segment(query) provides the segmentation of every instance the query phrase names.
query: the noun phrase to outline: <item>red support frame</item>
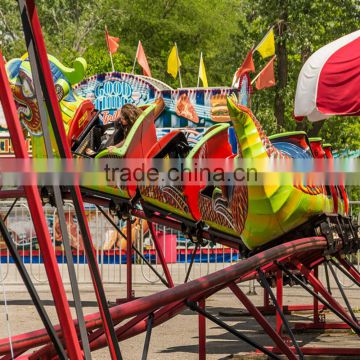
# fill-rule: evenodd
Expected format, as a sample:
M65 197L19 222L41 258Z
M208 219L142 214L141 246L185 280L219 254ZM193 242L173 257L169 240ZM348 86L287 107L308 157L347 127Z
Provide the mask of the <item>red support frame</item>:
M276 298L280 308L283 313L283 275L281 270L277 270L276 273ZM277 310L276 315L276 329L277 333L281 335L282 331L283 322L279 312Z
M127 231L126 238L127 236L126 249L127 249L126 256L126 263L127 273L126 271L127 277L127 301L130 301L134 296L132 288L132 240L133 242L132 235L132 229L131 218L127 219Z
M206 319L204 315L198 314L198 321L199 341L199 347L198 351L199 355L199 360L205 360L206 358ZM199 307L205 310L206 303L204 298L200 300L199 301Z
M40 247L43 257L44 264L60 324L64 331L64 338L69 356L75 359L80 359L83 357L81 348L79 344L75 327L72 319L68 301L62 281L46 221L40 196L37 187L33 185L23 187L28 202L29 208ZM1 50L0 53L0 97L8 127L10 135L14 145L14 153L17 158L25 159L29 158L26 148L23 134L18 117L16 108L9 84L6 72L5 65Z
M14 198L18 198L26 196L25 192L23 188L19 188L21 189L11 190L1 190L0 188L0 199L7 199Z
M291 360L296 360L297 357L287 344L284 341L280 335L279 332L275 331L266 319L257 308L256 306L251 303L251 302L238 286L234 283L230 283L229 287L236 297L242 302L245 307L265 331L272 339L280 350Z
M152 223L149 226L157 252L170 288L160 293L136 300L133 298L132 283L132 243L131 220L127 221L127 302L111 310L112 322L117 325L123 320L136 316L124 325L118 326L115 340L125 339L145 330L149 313L155 312L154 321L155 325L165 321L180 312L187 304L186 299L197 299L201 308L205 308L205 299L213 293L228 286L271 337L279 350L291 359L296 358L293 349L288 346L281 337L282 320L278 313L276 317L276 331L272 328L264 317L235 284L236 281L253 278L254 268L267 268L270 272L275 271L277 288L277 300L281 309L283 309L283 284L282 271L267 262L302 254L306 262L302 263L297 259L292 259L295 265L314 287L315 292L319 292L332 306L348 319L353 322L344 309L326 290L318 278L318 266L323 260L321 255L327 243L321 238L306 239L310 244L294 241L253 256L242 263L174 288L174 284ZM76 322L72 322L69 306L58 269L44 215L42 211L41 200L36 186L29 186L24 189L37 233L41 250L44 257L44 262L60 323L57 329L65 341L70 358L80 360L83 356L76 332ZM43 70L52 106L47 109L54 111L60 137L65 145L62 149L67 158L73 157L68 146L50 70L40 26L33 0L26 0L42 70ZM98 329L90 335L92 349L103 347L108 343L112 359L117 358L114 338L110 334L109 322L105 322L108 309L102 305L99 299L104 299L106 295L101 292L101 282L96 282L95 277L98 273L98 266L90 268L99 307L101 313L86 316L87 329ZM40 352L48 358L53 351L46 332L40 330L32 333L15 336L16 355L34 347L46 344L44 348L33 354L20 357L36 359ZM22 155L24 146L21 129L17 121L16 111L8 85L2 57L0 51L0 88L5 90L5 94L0 94L0 98L9 102L8 109L4 108L12 123L12 139L16 141L21 148L18 153ZM359 355L359 349L336 349L302 348L303 354L344 354ZM206 326L205 317L198 315L199 333L199 359L206 359ZM85 212L80 188L76 184L74 188L80 210L77 215L85 219ZM339 260L356 279L360 279L360 274L343 259ZM319 323L319 303L315 298L312 308L314 312L314 324ZM217 239L220 243L234 247L238 246L228 239ZM0 341L0 354L5 354L8 344ZM311 263L305 255L311 249L314 255ZM264 306L270 307L267 292L264 296ZM88 225L85 220L85 234L91 239ZM93 246L87 256L91 255L96 258ZM202 237L207 238L212 237L205 231ZM163 219L163 222L175 223L170 219ZM0 192L0 198L5 194ZM179 221L176 225L181 228Z
M296 258L292 262L299 271L305 276L307 280L313 287L315 292L320 293L328 303L336 309L340 313L345 317L353 324L355 324L353 320L348 314L345 310L335 299L325 288L321 282L315 277L313 272L309 269Z
M174 283L165 258L164 254L160 245L159 242L157 235L154 228L154 224L152 222L148 221L148 225L157 253L158 256L162 266L166 279L168 283L170 288L174 287Z
M314 306L313 315L313 320L314 324L318 324L320 322L319 313L319 302L317 298L315 296L313 299L313 308ZM319 279L318 274L319 274L318 267L319 266L315 266L314 270L314 277L317 279ZM316 293L317 293L316 289L315 292Z
M63 122L60 107L58 102L45 44L34 0L25 0L33 37L34 41L34 46L38 53L38 59L40 63L40 69L43 73L46 87L51 105L51 110L53 111L56 123L56 129L61 139L61 143L57 143L60 155L68 159L72 159L72 154L69 147ZM74 199L77 216L82 218L84 222L83 236L90 240L89 249L85 246L86 257L89 259L94 259L94 266L89 267L99 308L109 347L109 351L112 359L116 359L121 356L119 348L115 338L113 325L106 320L111 320L104 298L105 294L101 286L97 286L97 281L101 282L100 270L99 271L95 249L91 241L91 235L86 216L81 192L78 184L74 184Z
M218 291L233 281L243 281L248 280L250 273L253 279L256 274L253 269L263 267L265 271L275 271L273 261L277 259L286 259L295 255L299 256L301 253L305 258L309 251L321 253L326 246L326 240L321 237L299 239L285 244L281 244L265 251L252 256L224 269L192 281L148 296L140 299L136 299L126 303L112 307L110 311L112 318L114 324L134 316L155 311L161 307L166 306L177 301L183 301L194 296L199 293L208 291L213 293ZM12 337L13 345L15 351L26 349L48 344L49 337L44 329L43 329ZM85 321L88 331L102 327L102 321L99 313L89 315L85 316ZM7 354L9 350L9 344L8 339L0 339L0 354ZM55 330L61 335L62 331L61 327L55 325Z

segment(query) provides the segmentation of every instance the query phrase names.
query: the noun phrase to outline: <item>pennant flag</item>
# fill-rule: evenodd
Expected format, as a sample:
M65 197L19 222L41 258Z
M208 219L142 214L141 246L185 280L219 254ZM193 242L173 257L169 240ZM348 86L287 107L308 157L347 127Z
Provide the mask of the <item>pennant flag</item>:
M255 72L255 66L253 60L253 49L251 49L248 53L243 63L238 69L236 73L236 77L239 78L245 73L254 72Z
M167 72L173 76L175 79L177 76L178 72L181 65L181 62L178 55L177 47L178 46L174 45L170 53L167 64Z
M258 75L255 84L256 88L259 90L273 86L276 84L274 73L274 64L275 56L273 56L273 57L266 65L261 71Z
M143 73L145 76L152 77L151 73L146 56L141 42L139 39L139 41L136 56L136 58L139 64L142 68L143 69Z
M205 67L203 59L202 52L201 53L200 59L199 72L199 79L201 79L203 84L203 87L208 87L208 83L207 78Z
M272 27L257 46L255 50L259 52L263 59L275 55L275 47L274 32L273 27Z
M119 44L120 39L116 37L110 36L108 32L106 26L105 28L105 34L107 46L110 53L112 54L116 53L117 50L119 46L118 42Z

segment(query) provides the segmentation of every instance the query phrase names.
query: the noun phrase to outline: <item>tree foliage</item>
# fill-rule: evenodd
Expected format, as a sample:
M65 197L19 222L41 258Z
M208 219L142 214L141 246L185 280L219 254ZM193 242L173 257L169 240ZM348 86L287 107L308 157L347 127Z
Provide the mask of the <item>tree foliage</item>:
M88 75L111 70L104 35L104 26L107 25L110 34L121 38L119 51L114 55L115 68L119 71L131 71L138 41L141 40L147 55L153 76L177 88L179 83L166 73L166 61L173 42L177 43L182 64L183 87L196 87L199 55L203 51L210 86L229 86L235 71L245 57L250 48L258 43L272 25L277 33L277 83L275 87L254 93L252 99L252 109L269 133L286 130L303 129L322 136L337 148L360 148L360 125L357 118L334 118L314 127L309 123L297 124L292 117L294 97L298 75L302 65L313 52L325 44L358 29L360 21L360 6L357 0L195 0L154 0L150 2L146 0L89 0L85 2L64 0L36 0L48 51L70 66L76 56L84 56L88 63ZM16 2L12 0L2 0L0 10L0 45L6 59L21 56L25 49L19 14ZM267 63L255 54L255 63L257 72ZM135 71L140 73L140 68L136 65Z

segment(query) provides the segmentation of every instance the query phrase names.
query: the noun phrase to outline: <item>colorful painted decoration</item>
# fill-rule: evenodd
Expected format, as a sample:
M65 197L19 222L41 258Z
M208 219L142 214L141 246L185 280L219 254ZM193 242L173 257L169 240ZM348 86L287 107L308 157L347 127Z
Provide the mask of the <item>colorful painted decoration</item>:
M131 128L122 146L111 150L106 148L96 154L96 158L165 158L172 157L200 161L208 159L219 159L223 162L229 159L281 159L317 157L305 133L298 132L281 134L268 138L257 120L248 107L250 88L248 75L242 76L237 88L191 88L174 90L158 80L137 75L118 73L110 73L94 76L81 82L72 88L73 82L81 77L75 70L65 68L56 59L49 57L64 123L70 145L76 144L75 156L84 155L86 149L91 146L95 132L88 132L87 124L100 128L118 117L121 107L128 103L143 107L143 111ZM248 249L255 249L288 233L317 215L340 210L343 215L346 211L344 200L340 201L334 187L330 193L325 186L313 186L305 184L283 185L279 175L271 184L231 183L209 184L205 181L192 182L189 177L180 185L162 184L112 184L100 186L86 186L91 190L128 200L133 199L139 192L144 202L143 206L149 205L195 223L202 221L214 230L242 240ZM29 63L26 59L11 61L8 65L9 76L22 123L30 134L35 145L34 156L46 156L36 139L42 139L41 124L32 81Z
M234 93L244 105L248 104L249 98L249 92L248 77L243 77L238 89L230 88L188 88L175 90L158 80L138 75L114 72L104 74L96 75L87 79L75 86L75 93L93 102L95 109L100 111L100 119L105 124L116 119L120 109L124 104L129 103L139 106L152 103L159 97L163 97L165 104L165 111L156 123L157 128L177 128L190 127L194 128L210 126L218 122L230 122L226 104L226 97Z
M86 62L83 58L79 58L74 61L73 68L68 68L58 61L55 57L48 55L51 70L62 114L65 129L69 139L78 135L81 130L86 126L92 115L93 107L91 102L79 96L73 91L72 86L83 78L86 68ZM22 58L9 61L6 66L7 72L22 126L32 139L32 149L34 157L45 157L46 155L40 116L35 90L32 78L30 63L26 53Z

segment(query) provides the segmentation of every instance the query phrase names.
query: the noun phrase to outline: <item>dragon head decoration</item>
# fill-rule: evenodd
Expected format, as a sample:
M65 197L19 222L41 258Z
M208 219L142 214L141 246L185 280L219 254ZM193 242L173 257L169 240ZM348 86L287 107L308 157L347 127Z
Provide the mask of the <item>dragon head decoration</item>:
M73 90L72 86L81 81L84 77L87 65L85 59L79 57L74 61L72 69L65 66L53 56L48 55L49 62L62 115L63 122L70 146L72 139L77 137L81 131L91 119L94 107L90 100L84 98L77 95ZM31 136L33 157L45 157L46 153L44 144L43 133L37 99L32 77L30 62L27 53L23 57L10 60L6 66L10 84L17 108L20 121L25 132Z

